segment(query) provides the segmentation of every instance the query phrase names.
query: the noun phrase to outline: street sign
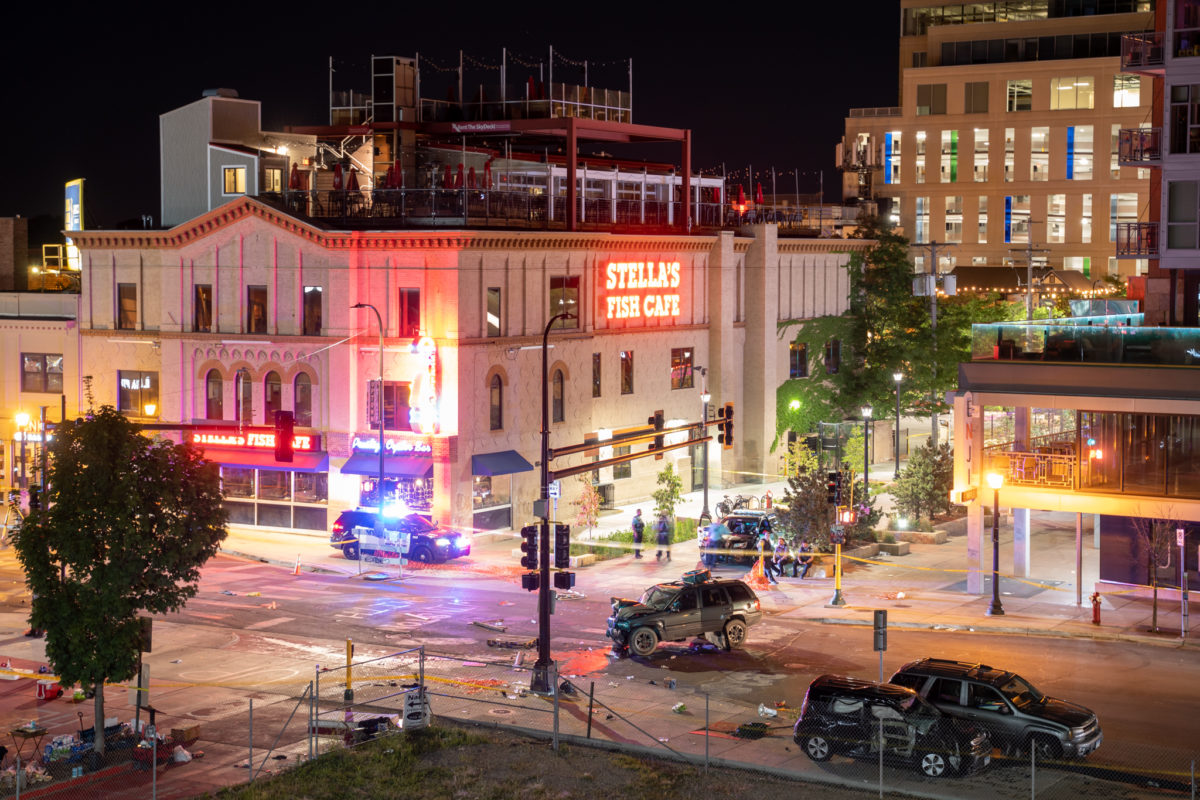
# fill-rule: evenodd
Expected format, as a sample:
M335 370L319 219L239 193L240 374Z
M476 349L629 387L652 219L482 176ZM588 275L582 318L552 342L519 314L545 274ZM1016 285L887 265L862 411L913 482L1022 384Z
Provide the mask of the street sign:
M549 497L556 500L561 497L561 485L559 480L556 480L549 483L548 489Z
M1185 529L1181 527L1176 529L1177 539L1177 546L1183 547L1185 543Z

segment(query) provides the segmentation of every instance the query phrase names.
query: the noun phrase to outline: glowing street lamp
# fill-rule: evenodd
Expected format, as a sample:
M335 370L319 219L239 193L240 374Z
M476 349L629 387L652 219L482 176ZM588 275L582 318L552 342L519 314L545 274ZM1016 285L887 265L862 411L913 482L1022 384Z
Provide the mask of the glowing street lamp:
M869 497L869 425L872 414L872 408L868 405L863 405L860 410L863 418L864 428L864 440L863 444L864 450L864 480L863 503L865 504Z
M20 412L15 415L14 421L20 433L20 463L21 467L20 476L20 487L22 490L27 489L26 454L26 440L31 422L31 418L29 414L24 412Z
M993 553L992 590L992 599L986 612L987 616L998 616L1004 614L999 595L999 573L998 569L999 547L999 506L998 501L999 491L1003 484L1005 478L1001 473L987 473L987 483L994 490L992 535Z

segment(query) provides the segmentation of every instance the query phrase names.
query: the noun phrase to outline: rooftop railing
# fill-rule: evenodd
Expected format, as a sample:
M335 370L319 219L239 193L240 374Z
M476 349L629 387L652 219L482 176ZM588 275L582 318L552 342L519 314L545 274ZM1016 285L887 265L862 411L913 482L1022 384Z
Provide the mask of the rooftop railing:
M892 116L900 116L902 113L902 107L869 107L867 108L851 108L849 112L849 117L869 117Z
M1117 258L1154 258L1158 256L1159 248L1159 222L1118 222L1116 226L1116 239L1115 254Z
M1164 34L1160 31L1123 35L1121 42L1121 70L1127 72L1154 74L1162 74L1165 68Z
M1047 361L1064 363L1129 364L1200 367L1200 329L1141 327L1142 314L1083 319L1059 320L1044 323L995 323L972 326L972 361ZM1106 324L1096 323L1096 319L1103 320Z
M1162 127L1119 129L1118 154L1118 161L1123 166L1143 166L1161 163L1162 155Z

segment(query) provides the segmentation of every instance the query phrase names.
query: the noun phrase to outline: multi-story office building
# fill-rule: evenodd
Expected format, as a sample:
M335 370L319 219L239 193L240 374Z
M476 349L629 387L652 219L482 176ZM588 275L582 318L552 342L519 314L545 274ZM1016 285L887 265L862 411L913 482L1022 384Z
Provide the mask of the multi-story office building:
M918 267L928 270L931 241L951 246L938 249L938 267L1025 265L1027 256L1051 268L1081 271L1093 279L1146 272L1146 261L1115 259L1113 249L1118 224L1145 218L1149 195L1146 169L1118 163L1118 130L1149 124L1152 81L1121 71L1121 35L1154 27L1150 0L1000 0L984 3L901 0L900 101L896 107L851 110L837 154L846 200L872 199L912 241Z
M1149 126L1120 131L1120 159L1122 164L1151 169L1150 210L1141 220L1119 225L1116 255L1123 259L1151 259L1143 304L1149 319L1173 325L1200 326L1200 189L1200 3L1196 0L1160 0L1154 32L1126 36L1122 53L1122 70L1154 83L1154 106Z

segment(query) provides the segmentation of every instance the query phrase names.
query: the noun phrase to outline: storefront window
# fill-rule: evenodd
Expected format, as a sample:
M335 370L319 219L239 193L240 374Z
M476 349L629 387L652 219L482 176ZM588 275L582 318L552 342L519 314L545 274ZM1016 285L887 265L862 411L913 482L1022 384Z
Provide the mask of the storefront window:
M254 483L254 470L250 469L231 467L222 467L221 473L224 492L227 497L236 497L251 498L255 496Z
M257 498L265 500L288 500L291 496L290 478L291 473L280 470L258 470L258 477L259 489Z
M295 502L323 503L328 500L328 478L327 473L298 473L294 475L295 483L294 496Z
M295 425L302 427L311 427L313 423L312 416L312 401L311 380L307 374L301 373L296 376L294 383L294 403Z
M473 506L476 510L498 506L502 506L511 504L510 490L511 477L507 476L494 477L490 476L475 476L473 487Z

